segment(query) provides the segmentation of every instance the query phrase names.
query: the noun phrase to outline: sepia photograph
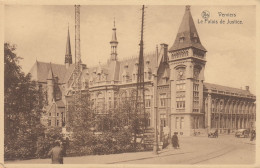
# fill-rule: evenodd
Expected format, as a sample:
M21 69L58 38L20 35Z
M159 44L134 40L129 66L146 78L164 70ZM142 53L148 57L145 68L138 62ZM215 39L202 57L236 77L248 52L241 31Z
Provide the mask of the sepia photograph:
M119 166L136 165L166 165L172 167L183 165L220 165L237 165L252 166L256 165L257 152L256 141L256 94L256 79L257 5L222 5L162 4L158 5L146 3L130 5L84 4L61 4L57 5L19 4L4 4L4 77L4 128L3 132L4 146L3 165L6 167L43 164L48 167L52 164L115 165Z

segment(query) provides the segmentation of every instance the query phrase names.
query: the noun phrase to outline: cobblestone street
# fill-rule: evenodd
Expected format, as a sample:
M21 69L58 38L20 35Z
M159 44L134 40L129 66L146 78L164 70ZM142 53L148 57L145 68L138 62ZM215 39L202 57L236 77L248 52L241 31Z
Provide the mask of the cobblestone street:
M189 137L180 137L180 149L174 149L169 146L165 150L160 151L158 155L154 155L151 151L146 152L128 153L105 155L97 155L77 157L64 157L64 164L221 164L254 164L255 160L255 141L251 142L248 138L235 138L234 135L220 135L219 138L209 138L205 136ZM49 159L32 159L34 160L14 161L7 161L6 164L47 164L52 161Z

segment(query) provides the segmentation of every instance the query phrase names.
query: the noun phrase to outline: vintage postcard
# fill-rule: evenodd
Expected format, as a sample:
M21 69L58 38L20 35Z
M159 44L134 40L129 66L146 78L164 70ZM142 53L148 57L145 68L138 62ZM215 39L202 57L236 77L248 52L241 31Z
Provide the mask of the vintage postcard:
M259 1L200 2L148 1L103 1L51 2L3 1L1 7L3 46L4 44L1 92L3 96L2 131L2 157L0 162L2 167L57 167L52 164L62 164L66 167L143 167L158 166L175 167L192 165L206 167L234 166L258 167L257 154L259 150L256 135L259 131L259 122L257 118L259 91L257 87L258 66L259 26L258 12L259 8Z

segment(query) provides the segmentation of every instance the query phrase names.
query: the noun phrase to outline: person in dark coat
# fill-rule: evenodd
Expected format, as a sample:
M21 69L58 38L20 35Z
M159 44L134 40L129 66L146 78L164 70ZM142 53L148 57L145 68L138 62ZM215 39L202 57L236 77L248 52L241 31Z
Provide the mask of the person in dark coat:
M63 164L63 152L61 147L60 146L60 142L58 141L55 142L55 147L54 147L49 151L48 156L51 156L52 160L52 164Z
M256 133L255 130L252 130L251 132L251 136L250 141L253 141L255 138Z
M179 148L179 142L178 138L177 133L174 133L173 137L172 135L172 144L175 149Z
M61 146L62 146L63 157L64 156L66 156L66 152L69 146L69 140L67 136L66 140L63 141Z

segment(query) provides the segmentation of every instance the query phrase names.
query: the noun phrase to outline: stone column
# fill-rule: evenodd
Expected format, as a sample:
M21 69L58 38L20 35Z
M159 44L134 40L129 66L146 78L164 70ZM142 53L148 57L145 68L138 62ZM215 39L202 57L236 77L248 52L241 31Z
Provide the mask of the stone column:
M212 103L211 94L211 90L209 90L208 97L208 102L207 117L207 127L208 133L210 131L211 127L211 111Z
M230 105L231 113L231 123L230 128L232 131L233 127L233 116L234 104L232 100L231 103L231 107Z

